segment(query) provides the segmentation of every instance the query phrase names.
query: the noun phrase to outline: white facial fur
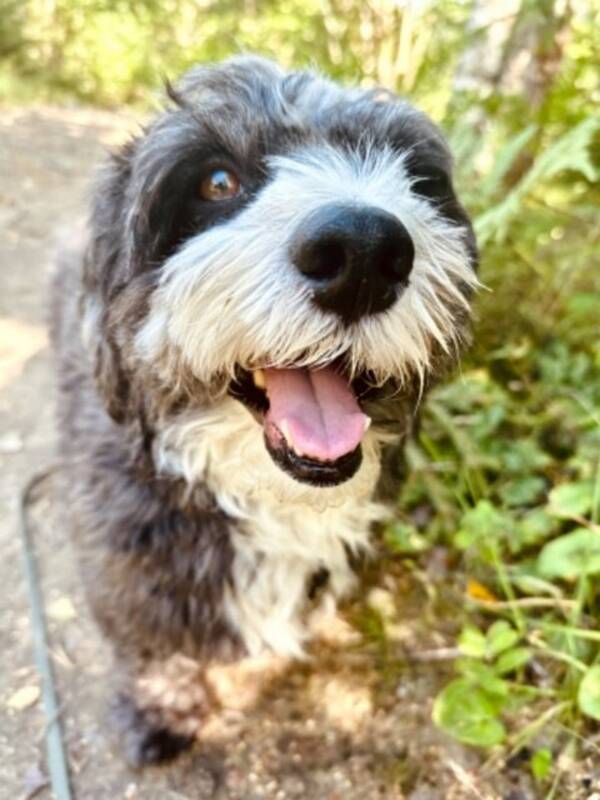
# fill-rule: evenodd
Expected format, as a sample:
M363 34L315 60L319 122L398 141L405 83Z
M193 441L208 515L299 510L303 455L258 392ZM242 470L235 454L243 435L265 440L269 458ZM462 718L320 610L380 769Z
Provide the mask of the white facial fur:
M236 217L188 240L162 267L159 285L152 297L150 313L138 333L136 344L139 355L150 362L173 351L180 355L199 380L209 383L217 375L233 376L236 364L245 367L325 364L345 352L353 372L369 369L378 381L408 378L412 369L422 378L429 364L432 340L448 350L456 344L456 328L451 307L466 303L458 285L477 285L461 228L444 219L431 204L414 192L405 164L408 157L385 149L368 151L366 155L343 152L326 144L289 155L272 157L268 163L273 176L254 201ZM299 224L319 206L333 202L372 205L397 216L412 236L416 255L409 285L391 309L346 329L335 315L318 310L310 300L310 286L289 261L289 242Z
M444 219L431 204L413 192L405 159L386 149L359 155L339 151L328 145L270 158L271 179L254 201L233 219L191 238L162 266L159 284L152 297L150 312L135 339L139 356L165 370L164 380L171 380L169 353L182 358L198 379L208 385L218 376L233 377L236 365L248 367L325 364L345 353L355 374L369 369L378 381L409 379L414 371L422 380L429 365L432 340L449 350L457 343L453 307L466 303L458 286L477 284L461 228ZM155 459L160 470L184 476L190 485L202 480L213 492L220 507L238 523L232 537L235 554L232 581L225 598L226 613L253 656L266 649L288 655L301 655L306 634L305 621L307 582L322 566L330 571L329 593L336 598L346 593L354 581L345 550L367 550L370 526L386 515L386 509L371 499L379 473L380 443L377 430L369 430L363 442L363 464L354 477L338 487L316 488L295 481L275 465L264 446L262 428L239 402L223 395L216 404L193 415L167 420L156 441ZM288 246L299 224L321 205L346 202L377 207L397 216L413 238L415 259L408 287L390 310L346 329L335 315L319 311L310 300L310 286L289 261Z
M325 602L344 596L353 587L354 577L348 563L346 548L355 553L367 551L371 524L386 517L387 509L371 499L380 471L379 456L380 442L370 430L363 441L363 463L352 479L338 486L319 488L297 482L275 465L263 444L261 427L237 400L226 398L213 408L200 413L175 419L161 432L155 443L155 460L159 471L183 476L191 486L200 479L211 489L220 508L238 523L231 536L235 555L232 570L232 581L225 593L225 608L230 622L240 634L250 655L257 655L266 650L289 656L301 656L307 633L305 616L308 584L312 575L324 567L329 570L330 578Z

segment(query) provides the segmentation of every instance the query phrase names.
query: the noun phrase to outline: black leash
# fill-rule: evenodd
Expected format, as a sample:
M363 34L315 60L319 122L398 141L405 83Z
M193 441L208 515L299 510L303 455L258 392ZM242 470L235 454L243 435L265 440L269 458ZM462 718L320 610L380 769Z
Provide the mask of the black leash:
M41 679L43 704L46 718L46 729L45 733L48 771L55 800L72 800L73 796L71 790L68 765L64 744L56 688L48 646L48 635L43 600L29 522L29 508L35 500L35 490L56 471L57 467L53 466L36 475L28 482L21 495L20 502L20 524L25 574L30 610L35 663Z

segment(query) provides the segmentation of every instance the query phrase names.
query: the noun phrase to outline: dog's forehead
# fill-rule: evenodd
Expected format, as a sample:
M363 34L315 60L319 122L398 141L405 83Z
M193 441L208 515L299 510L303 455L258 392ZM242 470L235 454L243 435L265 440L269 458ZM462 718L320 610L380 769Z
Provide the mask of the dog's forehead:
M416 151L420 159L428 158L443 166L449 166L449 154L443 138L435 125L407 102L382 89L345 88L313 72L285 72L275 63L256 57L240 57L216 66L195 68L184 76L173 92L178 107L163 119L163 127L177 129L180 136L189 140L202 135L214 138L220 145L243 158L255 158L257 149L267 153L322 142L355 149L367 141L369 145L392 146L397 149Z

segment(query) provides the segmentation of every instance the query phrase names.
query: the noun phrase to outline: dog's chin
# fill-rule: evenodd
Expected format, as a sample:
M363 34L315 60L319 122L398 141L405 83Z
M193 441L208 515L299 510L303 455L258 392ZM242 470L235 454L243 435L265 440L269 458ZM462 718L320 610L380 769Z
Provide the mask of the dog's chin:
M320 461L299 455L282 439L281 443L273 444L265 434L265 447L276 465L297 481L317 487L330 487L338 485L352 478L359 468L362 462L362 448L360 444L356 449L334 461Z

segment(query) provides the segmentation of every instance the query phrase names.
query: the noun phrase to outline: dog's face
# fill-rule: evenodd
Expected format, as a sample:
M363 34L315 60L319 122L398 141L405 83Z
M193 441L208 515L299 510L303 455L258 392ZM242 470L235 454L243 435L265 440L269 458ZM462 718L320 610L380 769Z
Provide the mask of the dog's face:
M174 106L117 156L97 193L93 245L87 269L88 314L102 330L98 374L116 417L136 383L138 402L148 402L148 378L163 397L177 397L177 402L219 403L228 394L243 404L264 428L264 444L274 461L297 480L328 486L350 478L361 463L361 441L368 427L392 416L384 407L400 394L417 396L440 363L454 359L467 327L469 297L475 281L476 250L471 225L452 188L450 155L440 133L425 116L383 91L346 90L310 73L287 74L260 58L239 58L218 67L192 70L173 93Z

